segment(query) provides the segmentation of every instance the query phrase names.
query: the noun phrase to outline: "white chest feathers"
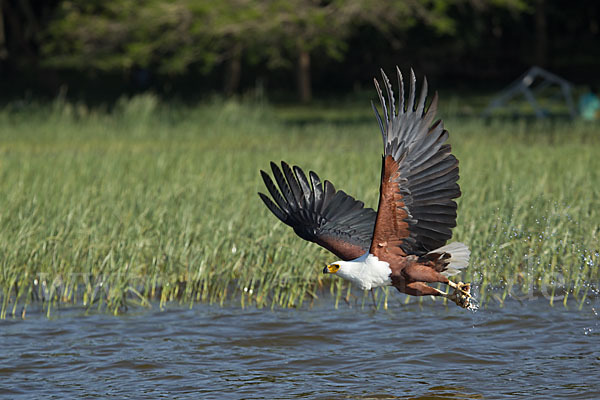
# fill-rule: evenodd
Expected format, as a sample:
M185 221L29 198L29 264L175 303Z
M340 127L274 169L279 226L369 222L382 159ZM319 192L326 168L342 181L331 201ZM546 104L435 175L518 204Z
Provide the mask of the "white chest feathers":
M391 285L391 277L390 279L391 270L388 263L384 261L380 261L376 256L372 255L367 252L362 256L356 259L349 261L339 261L335 263L340 265L337 275L358 285L361 290L368 290L375 287L386 286Z

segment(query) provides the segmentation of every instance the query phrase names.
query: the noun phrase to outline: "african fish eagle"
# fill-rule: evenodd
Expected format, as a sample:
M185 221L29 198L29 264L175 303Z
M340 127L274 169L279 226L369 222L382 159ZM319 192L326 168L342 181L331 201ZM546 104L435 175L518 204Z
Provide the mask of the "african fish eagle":
M364 207L364 203L335 188L327 179L323 183L312 170L307 177L300 167L281 162L281 169L271 161L271 168L277 186L266 172L260 171L271 198L262 193L258 194L271 212L284 223L292 227L298 236L326 248L342 259L324 267L323 272L340 276L365 290L383 286L394 286L401 292L415 296L442 296L465 308L474 308L469 285L447 279L467 266L470 252L466 245L456 242L445 245L452 235L451 229L456 226L457 206L454 199L460 197L458 160L451 153L451 144L445 144L448 135L441 120L434 122L438 99L437 91L426 110L427 82L425 78L417 101L416 96L416 78L411 68L408 98L405 102L404 84L401 72L396 67L400 94L397 107L389 78L381 70L385 96L375 78L375 87L382 107L383 117L372 103L384 142L378 211ZM450 286L455 291L446 293L427 284L439 282Z

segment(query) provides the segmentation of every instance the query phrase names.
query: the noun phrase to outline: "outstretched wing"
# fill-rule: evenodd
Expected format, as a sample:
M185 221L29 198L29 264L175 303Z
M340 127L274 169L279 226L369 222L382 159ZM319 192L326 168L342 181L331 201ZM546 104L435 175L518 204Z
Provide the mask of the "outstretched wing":
M382 72L383 82L389 104L387 104L377 80L375 82L383 113L383 119L373 104L383 137L384 150L378 214L370 252L376 255L405 255L412 254L421 255L443 246L452 235L451 229L456 225L456 204L453 200L461 195L458 183L458 161L451 153L451 146L445 142L449 136L440 120L433 123L437 106L437 92L426 112L425 107L428 81L424 80L418 101L415 101L416 79L411 69L409 95L405 104L404 85L401 73L397 68L400 95L397 109L392 88L386 75Z
M323 184L312 170L309 174L310 181L299 167L294 166L292 170L285 162L281 162L282 170L271 161L271 167L277 186L266 172L261 171L261 175L273 201L263 193L258 194L273 214L283 222L292 227L297 235L304 239L318 244L332 252L344 260L350 260L361 256L368 250L371 242L376 215L375 210L368 208L364 208L364 203L356 200L342 191L336 191L335 187L327 179Z

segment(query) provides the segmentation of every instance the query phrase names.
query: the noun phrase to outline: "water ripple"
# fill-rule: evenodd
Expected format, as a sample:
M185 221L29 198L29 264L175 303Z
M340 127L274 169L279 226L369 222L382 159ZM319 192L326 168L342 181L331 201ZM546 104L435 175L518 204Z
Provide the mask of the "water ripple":
M335 309L325 301L312 309L290 310L264 310L197 306L192 310L178 308L113 317L105 315L83 315L77 310L63 312L58 318L47 319L39 315L29 319L0 321L0 393L11 398L54 398L77 397L127 398L151 397L204 398L430 399L535 398L600 398L600 362L598 316L586 309L574 311L540 302L507 302L503 308L490 306L474 314L437 304L425 306L398 306L386 311L345 308Z

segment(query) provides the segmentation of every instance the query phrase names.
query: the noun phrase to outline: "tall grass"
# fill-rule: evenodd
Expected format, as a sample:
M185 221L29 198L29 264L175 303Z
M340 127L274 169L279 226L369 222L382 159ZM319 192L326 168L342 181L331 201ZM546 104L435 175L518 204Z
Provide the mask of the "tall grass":
M340 301L358 296L342 280L322 276L321 266L335 257L314 245L303 241L267 211L255 193L264 190L257 170L267 168L270 160L284 160L315 172L374 208L377 200L381 145L376 123L367 105L310 108L274 107L218 101L196 107L161 104L152 94L121 100L111 111L58 101L51 105L11 105L0 112L0 316L24 314L32 302L43 304L47 311L62 304L77 304L118 313L132 305L208 302L263 306L299 306L329 291ZM481 300L545 295L553 302L574 298L580 303L599 286L600 127L579 123L484 122L475 118L463 118L442 112L461 168L459 217L454 239L470 244L473 262L461 279L478 284ZM397 295L384 291L383 303Z

